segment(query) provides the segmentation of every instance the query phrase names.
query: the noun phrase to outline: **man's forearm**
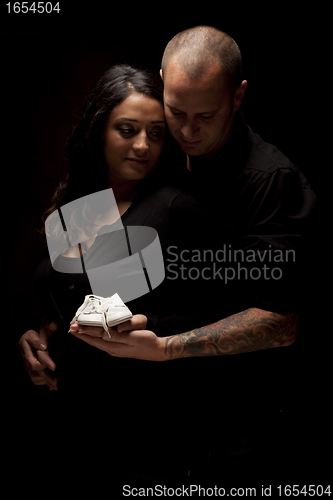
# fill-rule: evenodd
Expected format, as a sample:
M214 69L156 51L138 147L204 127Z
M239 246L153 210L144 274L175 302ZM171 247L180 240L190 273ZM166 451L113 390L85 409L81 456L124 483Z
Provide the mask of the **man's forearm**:
M291 345L295 341L297 332L297 315L289 313L276 313L255 308L251 308L221 320L213 324L184 333L165 338L165 355L170 359L198 356L212 356L237 354L265 349Z

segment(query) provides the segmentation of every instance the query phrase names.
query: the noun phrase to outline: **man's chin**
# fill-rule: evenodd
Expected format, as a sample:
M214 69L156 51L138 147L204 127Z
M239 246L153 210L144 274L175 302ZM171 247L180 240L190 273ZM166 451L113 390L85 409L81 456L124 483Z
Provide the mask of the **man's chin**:
M186 143L182 140L179 144L182 151L183 152L190 156L199 156L205 154L206 150L206 149L203 144L203 141L199 141L196 143L190 144L192 143Z

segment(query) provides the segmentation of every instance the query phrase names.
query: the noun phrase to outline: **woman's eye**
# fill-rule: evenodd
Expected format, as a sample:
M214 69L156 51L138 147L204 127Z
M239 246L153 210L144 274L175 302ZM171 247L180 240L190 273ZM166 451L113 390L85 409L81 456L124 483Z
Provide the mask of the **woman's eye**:
M154 129L150 131L150 135L154 136L152 137L156 137L158 138L163 136L164 132L164 130L159 128L158 129Z
M134 132L134 129L129 127L118 127L118 130L123 134L128 135Z

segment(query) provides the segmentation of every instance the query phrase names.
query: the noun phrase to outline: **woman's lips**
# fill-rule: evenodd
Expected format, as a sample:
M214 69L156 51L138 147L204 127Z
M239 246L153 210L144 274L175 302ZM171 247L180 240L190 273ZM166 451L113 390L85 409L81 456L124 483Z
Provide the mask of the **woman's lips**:
M148 159L134 158L130 157L132 158L126 158L127 161L129 161L134 164L139 165L143 165L147 163L148 161Z

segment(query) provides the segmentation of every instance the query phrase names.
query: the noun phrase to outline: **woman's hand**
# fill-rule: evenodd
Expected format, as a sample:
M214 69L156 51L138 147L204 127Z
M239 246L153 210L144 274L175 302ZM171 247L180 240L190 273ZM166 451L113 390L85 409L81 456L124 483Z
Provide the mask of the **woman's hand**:
M19 347L23 360L25 368L32 382L36 385L47 385L50 390L57 390L57 379L52 373L57 367L49 355L48 350L48 343L53 333L59 326L54 322L50 324L45 320L40 327L39 334L33 330L29 330L20 338Z

